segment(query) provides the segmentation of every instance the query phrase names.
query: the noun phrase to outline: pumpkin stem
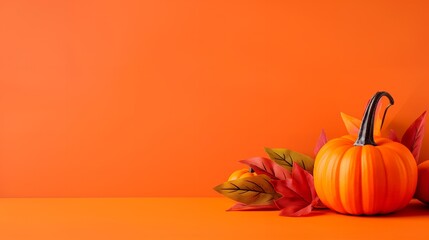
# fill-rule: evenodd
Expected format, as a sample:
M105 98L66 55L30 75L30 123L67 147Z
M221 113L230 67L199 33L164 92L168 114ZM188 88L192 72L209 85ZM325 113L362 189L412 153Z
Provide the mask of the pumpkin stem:
M390 105L386 109L384 113L381 126L383 125L384 119L387 111L390 106L394 104L394 99L388 92L382 91L376 93L371 99L366 108L358 134L358 138L354 144L355 146L359 146L370 145L376 146L373 135L375 118L377 105L382 97L385 96L389 99Z

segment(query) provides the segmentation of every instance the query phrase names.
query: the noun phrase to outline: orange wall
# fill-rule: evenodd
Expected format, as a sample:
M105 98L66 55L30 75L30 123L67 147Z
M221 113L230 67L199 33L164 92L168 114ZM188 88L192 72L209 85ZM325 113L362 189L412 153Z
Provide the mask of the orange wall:
M396 127L401 134L406 126L424 110L429 108L429 18L427 1L372 1L356 3L337 1L236 1L138 1L31 1L12 0L0 2L0 196L218 196L211 188L226 179L230 172L242 166L236 160L263 154L263 146L286 147L310 154L321 128L325 128L329 137L346 134L339 115L340 110L360 117L367 101L377 89L390 91L398 103L389 112L390 126ZM424 143L423 158L429 158L429 134Z

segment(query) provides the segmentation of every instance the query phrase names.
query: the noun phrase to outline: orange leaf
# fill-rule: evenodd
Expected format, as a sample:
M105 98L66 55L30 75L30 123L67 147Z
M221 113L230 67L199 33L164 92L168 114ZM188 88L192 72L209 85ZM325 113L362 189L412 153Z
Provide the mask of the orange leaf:
M341 116L346 128L348 133L351 135L358 135L359 129L361 124L361 120L353 117L349 115L342 112L341 111Z
M342 112L341 111L341 116L344 123L346 127L347 131L350 135L356 135L357 137L360 128L361 122L361 120L351 116ZM381 136L381 128L383 124L383 122L384 112L380 110L383 108L384 104L380 104L377 106L377 110L374 122L374 136Z

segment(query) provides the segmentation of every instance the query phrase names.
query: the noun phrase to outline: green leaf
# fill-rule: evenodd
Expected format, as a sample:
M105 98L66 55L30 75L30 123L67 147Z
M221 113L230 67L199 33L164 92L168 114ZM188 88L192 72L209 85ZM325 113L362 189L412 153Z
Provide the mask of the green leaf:
M314 172L313 171L314 164L314 160L310 157L304 154L299 153L288 149L276 148L265 148L266 153L269 155L270 159L274 161L278 164L282 166L290 171L292 170L293 162L294 162L304 169L310 173Z
M233 200L246 204L267 204L280 197L280 196L275 190L268 177L264 175L257 175L255 176L238 179L231 181L226 182L215 187L214 190Z

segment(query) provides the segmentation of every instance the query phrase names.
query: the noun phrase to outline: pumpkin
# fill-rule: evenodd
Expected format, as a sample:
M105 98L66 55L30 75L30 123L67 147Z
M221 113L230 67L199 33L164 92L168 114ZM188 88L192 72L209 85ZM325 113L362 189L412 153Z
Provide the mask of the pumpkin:
M228 181L236 180L237 179L249 177L257 175L252 168L246 168L238 170L237 170L232 173L229 178Z
M390 104L386 109L394 104L394 100L388 92L377 92L371 99L366 108L357 137L352 135L348 135L328 141L320 150L315 159L314 174L315 189L322 203L331 209L344 214L361 215L386 214L400 209L406 206L414 195L417 182L417 165L412 153L403 145L386 138L378 137L374 138L374 123L377 104L383 96L389 98Z

